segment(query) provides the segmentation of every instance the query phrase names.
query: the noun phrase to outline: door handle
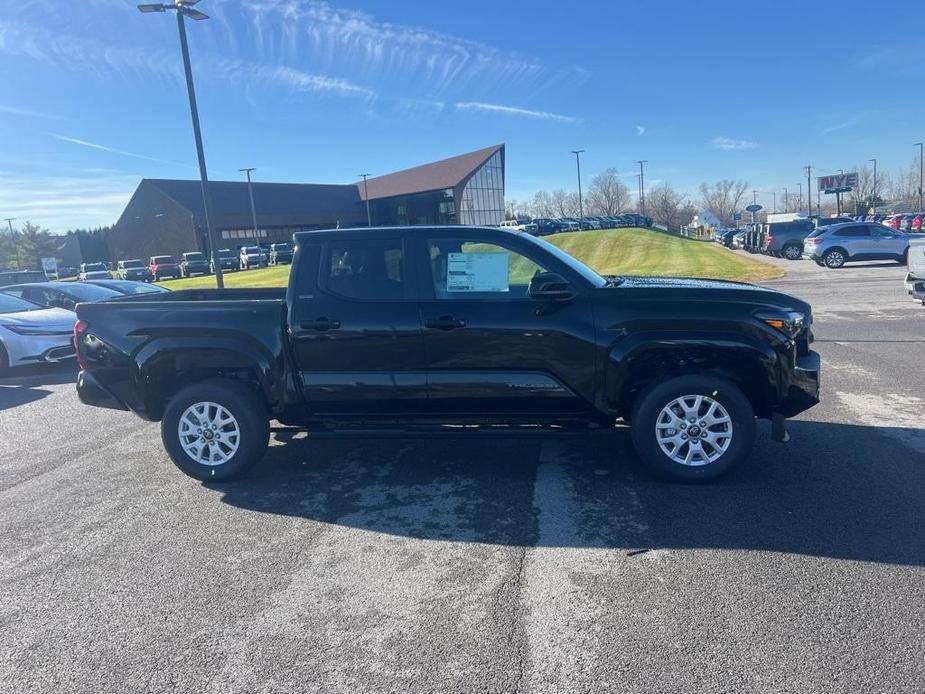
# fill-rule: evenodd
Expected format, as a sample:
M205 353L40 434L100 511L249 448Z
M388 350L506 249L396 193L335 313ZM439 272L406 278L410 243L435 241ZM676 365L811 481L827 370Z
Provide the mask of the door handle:
M466 324L465 320L458 319L449 315L425 321L425 327L433 329L443 330L446 331L464 327Z
M307 330L325 331L340 328L340 321L335 319L330 319L325 317L321 317L313 321L307 321L300 324L300 328Z

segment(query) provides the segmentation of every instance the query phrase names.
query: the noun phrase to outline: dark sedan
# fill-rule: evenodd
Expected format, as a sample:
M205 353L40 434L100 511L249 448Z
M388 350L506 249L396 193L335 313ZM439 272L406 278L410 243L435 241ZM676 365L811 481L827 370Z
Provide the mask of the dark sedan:
M73 310L78 303L92 303L122 296L123 294L112 289L87 282L65 282L51 281L14 285L3 287L0 291L46 307Z

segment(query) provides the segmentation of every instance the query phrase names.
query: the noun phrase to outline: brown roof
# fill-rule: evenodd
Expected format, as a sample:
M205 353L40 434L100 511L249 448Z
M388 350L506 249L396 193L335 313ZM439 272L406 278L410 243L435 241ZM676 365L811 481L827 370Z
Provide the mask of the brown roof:
M471 174L494 154L505 147L500 144L472 152L378 177L367 179L368 195L371 200L451 188L457 185ZM364 186L361 181L358 186L361 200L365 200Z

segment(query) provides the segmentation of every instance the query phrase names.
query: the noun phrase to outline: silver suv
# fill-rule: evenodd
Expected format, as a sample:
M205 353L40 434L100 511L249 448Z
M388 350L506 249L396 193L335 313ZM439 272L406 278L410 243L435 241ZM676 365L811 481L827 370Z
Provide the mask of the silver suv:
M903 233L875 223L859 223L853 222L820 227L804 240L803 256L829 268L840 268L847 262L877 260L894 260L901 263L905 263L910 239L925 237L925 234L913 234Z

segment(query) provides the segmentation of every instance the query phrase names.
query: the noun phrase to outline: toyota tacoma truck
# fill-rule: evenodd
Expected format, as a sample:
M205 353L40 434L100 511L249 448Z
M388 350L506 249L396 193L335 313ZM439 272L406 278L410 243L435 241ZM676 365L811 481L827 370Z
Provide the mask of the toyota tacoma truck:
M777 291L745 283L696 279L602 276L545 240L496 228L447 226L328 230L297 233L288 289L188 290L77 306L75 341L80 370L76 389L85 404L131 411L145 419L160 422L163 445L183 472L203 480L226 480L257 464L267 448L271 427L324 431L417 429L561 431L562 427L613 427L623 419L639 457L658 473L680 480L712 479L750 455L758 417L772 420L772 437L787 440L785 420L818 403L820 359L811 348L812 310L807 303Z

